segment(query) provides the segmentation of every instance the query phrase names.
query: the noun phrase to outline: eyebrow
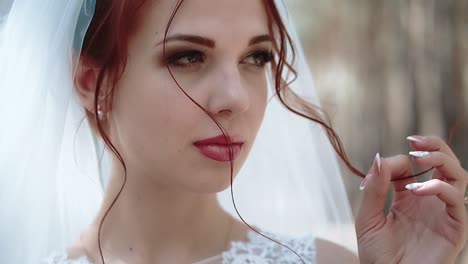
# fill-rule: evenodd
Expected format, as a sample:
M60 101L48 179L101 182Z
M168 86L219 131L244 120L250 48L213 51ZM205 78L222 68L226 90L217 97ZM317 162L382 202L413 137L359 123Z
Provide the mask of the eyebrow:
M215 48L215 41L212 39L195 35L177 34L176 35L170 36L166 38L166 43L176 41L180 41L189 42L197 44L211 48ZM250 46L263 42L272 42L272 39L270 35L260 35L253 38L249 41L249 46ZM156 46L158 46L164 43L164 40L157 43Z
M249 46L250 46L263 42L273 42L273 41L270 35L262 35L255 37L250 40L249 42Z

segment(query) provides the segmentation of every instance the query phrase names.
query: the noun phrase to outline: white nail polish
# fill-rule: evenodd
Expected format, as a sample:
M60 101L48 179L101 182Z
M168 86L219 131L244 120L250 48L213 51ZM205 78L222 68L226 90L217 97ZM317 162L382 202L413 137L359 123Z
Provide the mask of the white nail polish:
M365 185L367 178L368 177L364 178L359 187L359 190L362 191L365 189Z
M379 170L379 174L380 174L381 168L381 160L380 153L377 153L376 155L378 170Z
M425 151L412 151L408 153L410 154L408 155L410 155L416 158L423 158L428 156L432 153Z
M364 185L360 185L359 188L360 191L362 191L366 188L365 187Z
M423 141L413 136L410 136L406 138L408 141L417 142L421 142Z
M408 190L414 190L422 188L425 185L422 183L410 183L412 184L408 184L404 187Z

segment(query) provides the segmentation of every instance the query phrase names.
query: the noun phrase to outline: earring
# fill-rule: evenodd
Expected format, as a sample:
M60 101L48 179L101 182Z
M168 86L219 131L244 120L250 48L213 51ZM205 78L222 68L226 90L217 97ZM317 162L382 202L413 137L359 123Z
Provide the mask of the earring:
M104 120L104 114L102 110L101 109L101 105L98 105L98 110L97 112L99 120Z

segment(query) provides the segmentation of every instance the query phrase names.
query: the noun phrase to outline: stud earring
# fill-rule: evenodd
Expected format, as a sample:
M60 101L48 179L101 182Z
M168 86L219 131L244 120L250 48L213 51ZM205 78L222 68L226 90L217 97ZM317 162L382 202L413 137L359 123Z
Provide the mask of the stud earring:
M97 112L99 120L104 120L104 114L102 110L101 109L101 105L98 105L98 110Z

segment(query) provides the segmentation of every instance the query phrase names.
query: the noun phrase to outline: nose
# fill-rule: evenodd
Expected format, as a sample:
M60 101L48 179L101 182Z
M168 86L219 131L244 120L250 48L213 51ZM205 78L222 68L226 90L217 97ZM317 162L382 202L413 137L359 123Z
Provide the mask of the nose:
M212 90L209 97L207 109L210 113L216 116L231 119L240 114L248 110L250 103L250 97L247 85L243 84L242 78L239 70L235 67L226 67L216 73L215 81L210 85Z

